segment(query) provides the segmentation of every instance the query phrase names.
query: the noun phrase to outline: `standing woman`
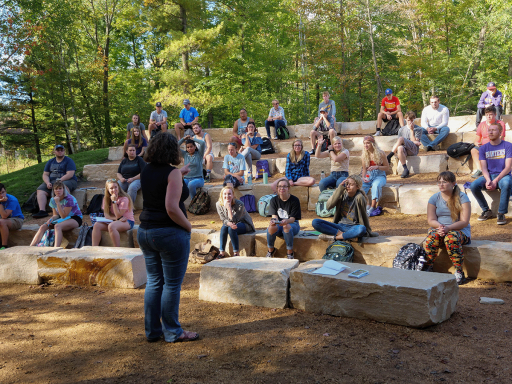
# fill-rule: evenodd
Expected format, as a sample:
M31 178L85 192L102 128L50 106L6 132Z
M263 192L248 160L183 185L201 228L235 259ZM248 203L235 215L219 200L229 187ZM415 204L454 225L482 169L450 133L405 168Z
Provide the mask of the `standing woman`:
M238 235L256 231L252 219L245 209L244 203L234 198L234 190L230 187L224 187L220 193L218 202L216 204L217 211L221 220L223 223L220 233L220 257L224 257L225 253L225 247L228 234L231 240L234 254L234 256L239 256L239 246Z
M471 205L468 196L462 192L457 184L455 175L449 171L444 171L439 174L437 180L439 191L428 200L427 217L430 228L424 246L426 253L426 262L424 266L425 270L431 271L436 257L441 246L441 241L444 241L449 257L455 268L455 275L458 285L463 284L465 280L465 276L463 270L463 250L462 246L470 243L470 226L469 222L471 214Z
M108 231L112 241L115 247L120 247L120 232L125 232L133 228L134 224L133 202L127 193L121 190L115 179L108 179L105 185L105 194L102 206L105 218L113 220L111 223L97 222L94 224L92 234L92 245L96 246L100 245L102 231Z
M242 145L239 151L244 157L246 162L246 168L248 172L252 172L252 160L259 160L261 157L261 145L263 142L260 134L256 131L256 127L254 122L249 122L247 125L247 132L242 135Z
M366 195L371 187L372 192L372 198L370 203L367 208L367 213L369 217L377 206L379 201L382 196L382 188L387 183L386 173L389 169L389 163L385 155L384 151L380 150L373 136L365 136L363 143L362 164L363 188Z
M140 216L140 224L137 235L137 240L145 258L147 278L144 300L145 324L145 334L149 342L157 341L163 336L166 342L191 341L200 337L197 333L183 330L179 322L179 307L181 286L187 267L190 248L191 224L187 219L184 202L188 196L188 188L183 180L182 173L176 166L180 163L180 153L177 139L169 132L161 132L154 136L150 142L145 155L149 164L142 170L141 179L143 198L143 210Z
M306 186L308 187L314 185L315 179L309 176L310 153L305 151L304 150L302 141L300 139L296 139L293 143L292 151L287 156L285 173L286 177L280 178L272 184L272 189L276 192L279 181L288 179L290 186Z
M125 141L123 151L125 154L127 150L129 144L134 144L136 148L136 155L139 156L143 157L146 148L148 144L146 138L142 137L141 132L139 127L133 127L131 130L129 139Z
M342 138L336 135L332 140L332 146L329 146L328 150L322 152L321 149L324 140L323 136L318 138L318 142L315 154L316 158L325 158L329 157L331 162L331 171L330 175L319 182L319 188L321 192L329 188L337 188L343 180L347 178L349 174L349 151L343 148Z
M129 144L124 158L121 162L118 168L117 175L118 182L122 190L128 193L133 203L135 202L138 190L141 188L140 175L146 164L144 160L139 156L136 155L136 148L134 144Z
M195 138L191 139L189 135L188 135L179 140L178 145L180 146L185 140L186 144L186 151L180 149L182 155L184 159L184 166L188 165L190 170L183 179L189 190L189 195L192 200L196 194L197 189L204 186L203 169L202 165L204 152L206 147L206 142ZM199 149L196 145L197 142L199 145Z
M82 225L82 219L83 217L75 197L70 194L67 188L62 181L58 180L52 184L52 197L49 204L53 211L53 215L41 226L32 241L30 245L35 246L39 243L45 231L52 228L55 230L55 238L54 247L60 247L63 237L63 232L77 228ZM51 222L62 219L62 221L54 224Z

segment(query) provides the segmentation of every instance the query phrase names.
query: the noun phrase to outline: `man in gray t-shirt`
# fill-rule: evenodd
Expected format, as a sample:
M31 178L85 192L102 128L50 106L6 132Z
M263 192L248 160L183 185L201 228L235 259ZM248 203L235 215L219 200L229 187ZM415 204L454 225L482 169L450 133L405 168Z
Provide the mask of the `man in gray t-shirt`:
M409 171L406 162L407 156L417 156L419 151L419 147L421 144L422 128L414 124L414 121L417 115L412 111L408 111L405 115L405 119L406 125L400 128L397 141L388 155L388 162L390 162L394 154L396 154L404 169L401 178L405 178L409 176Z
M159 132L166 132L168 127L167 120L167 113L163 110L160 102L156 102L156 110L151 113L150 120L149 129L149 133L150 139Z

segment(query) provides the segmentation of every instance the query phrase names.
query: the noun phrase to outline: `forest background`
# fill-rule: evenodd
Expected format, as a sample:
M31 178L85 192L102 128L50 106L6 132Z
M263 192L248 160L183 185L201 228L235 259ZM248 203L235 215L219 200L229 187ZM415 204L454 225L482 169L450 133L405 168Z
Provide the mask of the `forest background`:
M259 126L263 125L274 98L279 99L290 125L313 122L323 90L328 90L337 107L337 121L374 120L386 88L390 87L401 100L403 110L414 110L419 114L434 92L453 115L475 114L478 100L489 81L495 81L505 97L505 114L512 111L512 2L508 0L226 0L219 1L189 0L0 0L0 146L7 154L17 150L39 161L50 154L55 143L66 143L69 153L121 144L126 136L126 126L135 112L146 126L156 101L161 101L168 114L171 128L176 121L184 98L189 98L200 114L200 123L206 128L231 127L243 106Z

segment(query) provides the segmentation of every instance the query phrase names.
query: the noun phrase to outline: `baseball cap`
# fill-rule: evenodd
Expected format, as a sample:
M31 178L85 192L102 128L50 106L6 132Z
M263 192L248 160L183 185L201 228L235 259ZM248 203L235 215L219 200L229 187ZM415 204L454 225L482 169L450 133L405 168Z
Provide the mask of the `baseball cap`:
M393 93L392 89L388 88L385 90L385 95L388 95Z
M190 104L190 100L189 99L185 99L183 102L184 105L186 105Z
M161 107L161 105L162 107L161 102L157 102L156 105L156 107Z
M490 89L494 89L496 88L496 84L494 82L490 82L487 84L487 88Z
M327 112L327 108L326 107L322 107L320 110L320 112Z
M61 144L57 144L54 149L54 150L61 149L65 149L65 147Z

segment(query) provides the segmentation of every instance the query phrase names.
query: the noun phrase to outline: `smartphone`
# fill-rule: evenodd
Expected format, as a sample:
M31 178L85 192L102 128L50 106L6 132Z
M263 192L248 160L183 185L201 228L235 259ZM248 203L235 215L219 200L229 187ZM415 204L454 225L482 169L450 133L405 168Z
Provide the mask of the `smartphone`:
M348 277L356 278L358 279L369 274L370 273L366 270L360 269L357 270L349 274Z

